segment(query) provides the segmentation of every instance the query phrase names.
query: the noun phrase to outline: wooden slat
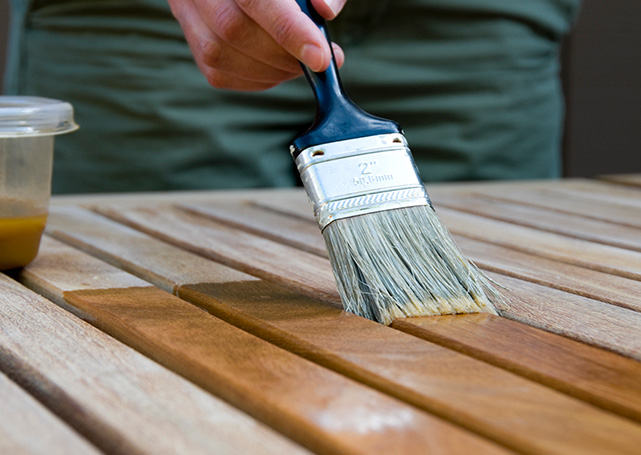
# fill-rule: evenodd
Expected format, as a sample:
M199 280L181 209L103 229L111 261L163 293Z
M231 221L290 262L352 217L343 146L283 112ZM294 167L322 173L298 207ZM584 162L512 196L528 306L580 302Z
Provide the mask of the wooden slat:
M208 217L244 231L255 233L263 237L271 239L283 244L293 246L298 249L316 254L324 257L328 257L324 241L318 226L311 217L307 220L293 217L287 217L268 209L262 208L247 201L207 201L196 203L178 203L180 207Z
M589 198L598 205L601 203L623 205L634 207L641 207L641 188L619 185L605 181L580 178L572 178L559 180L516 181L476 182L463 182L430 186L430 195L437 205L443 195L447 196L458 195L465 197L465 195L472 194L498 197L518 203L528 204L527 199L509 197L512 192L523 193L527 191L539 192L544 191L565 194L576 197ZM542 207L563 211L564 202L558 208L555 201L550 197ZM284 194L278 196L283 197L288 196ZM244 197L251 197L251 193Z
M589 298L578 297L583 295L591 296L590 291L598 293L595 297L621 305L626 308L638 309L639 299L634 296L634 290L638 288L638 280L641 269L641 254L622 249L571 238L459 212L442 207L437 209L440 217L461 243L465 243L464 236L478 240L476 247L487 241L501 247L502 251L493 250L491 245L478 249L482 252L474 260L493 269L497 256L485 257L486 252L508 255L513 251L515 260L519 258L517 251L526 253L523 259L531 255L562 262L574 266L586 267L607 273L615 273L628 279L613 278L609 286L611 290L617 285L627 286L621 297L615 291L597 291L599 281L607 286L608 275L603 276L586 292L575 290L578 296L571 295L500 276L495 276L496 280L517 289L518 293L511 293L512 304L505 315L534 326L599 346L641 360L641 339L634 334L641 333L641 322L637 313L632 314L624 309L611 308ZM281 199L260 197L256 202L264 207L301 217L308 213L304 199L291 192ZM553 283L557 285L565 279L563 274L552 280L545 280L546 285ZM503 273L514 274L514 269L498 265ZM537 282L536 275L527 271L527 279ZM546 272L563 271L563 263ZM522 266L520 270L528 268L529 262ZM528 188L526 183L515 186ZM497 187L500 185L492 184L487 187ZM576 280L582 275L575 275Z
M391 325L398 329L451 348L538 381L556 389L641 422L641 363L562 337L503 318L487 314L469 314L469 315L398 319Z
M641 211L626 203L600 203L594 200L589 194L573 193L557 190L554 186L538 189L524 189L516 187L507 186L503 188L486 190L483 194L492 196L496 198L521 204L530 205L595 219L611 223L616 223L637 228L641 227ZM435 198L437 204L439 199L438 194Z
M9 373L12 378L94 444L106 452L116 454L164 454L187 453L193 454L228 453L305 453L302 449L231 407L115 340L0 273L0 369ZM48 266L59 277L59 269L69 267L70 273L74 273L73 265L64 255ZM99 269L90 267L82 270L85 278L89 281Z
M219 282L184 285L178 288L179 295L201 305L209 311L247 330L327 366L489 437L517 450L528 452L548 451L588 453L609 446L612 450L634 452L641 434L639 428L622 419L524 379L468 357L430 344L364 319L344 313L337 308L264 282L241 280L224 283ZM118 232L127 237L127 230L117 228L111 223L97 223L94 218L91 228L67 211L65 217L53 217L50 231L56 235L64 231L66 241L73 239L76 228L83 225L81 237L109 257L113 242L102 242L100 231ZM129 251L123 260L137 264L138 269L154 269L158 257ZM163 229L171 218L163 218L161 224L149 209L145 211L145 221L137 218L136 224ZM139 248L163 256L162 244L153 239L143 242L138 239ZM186 242L191 236L181 227L179 236ZM202 243L205 236L202 232L189 240ZM185 270L176 270L177 280L185 279ZM613 431L617 431L617 437L611 440ZM292 258L292 268L299 265Z
M4 374L0 373L0 401L2 408L0 415L0 453L10 455L65 455L69 454L88 455L97 455L102 453L70 428L66 424L14 383Z
M564 185L558 185L555 183L554 187L556 191L575 195L579 194L585 197L586 196L593 200L597 206L611 203L625 205L637 208L641 208L641 187L622 186L604 181L576 179L564 181Z
M533 299L527 296L537 296L550 293L546 289L519 283L519 288L529 303L515 305L504 314L528 323L627 355L641 359L641 348L638 337L630 336L630 333L641 332L641 321L638 315L630 315L626 312L609 308L591 299L596 299L637 311L641 310L641 282L607 274L481 242L459 236L458 241L466 254L472 253L469 257L484 268L549 286L589 298L575 298L556 292L551 294L553 300ZM260 212L243 209L243 215L260 220ZM277 225L272 222L264 224L263 230L278 230ZM547 314L554 314L559 317L555 321L551 321ZM567 301L563 307L550 302ZM240 214L234 219L237 226L241 223ZM208 207L200 213L211 214ZM516 296L517 303L521 296ZM497 277L497 281L505 280ZM577 320L576 312L580 312Z
M478 216L455 211L441 207L438 212L441 218L452 233L495 244L536 255L641 281L641 252L632 251L572 238L531 228L515 225Z
M164 192L160 191L128 193L72 194L57 195L50 200L51 207L66 206L73 206L89 208L97 206L113 205L126 206L136 206L150 204L166 204L188 200L192 202L204 202L214 200L226 201L235 200L246 200L256 195L256 190L240 190L196 191L178 191ZM275 188L273 189L263 189L259 192L266 197L280 198L293 193L301 193L302 189L293 189L289 188L283 189Z
M304 193L296 192L289 192L291 193L282 194L277 197L272 197L269 195L258 193L251 199L252 203L258 207L271 210L276 212L309 221L314 220L313 211L305 197Z
M641 251L641 228L636 228L551 210L544 208L507 201L488 196L472 194L459 195L443 195L438 199L439 205L454 209L510 223L531 227L542 231L546 231L589 241L618 247L631 250Z
M575 294L641 312L641 281L621 277L530 254L464 237L456 236L456 241L466 256L476 263L481 268L517 278L552 287L570 293Z
M39 258L22 272L21 278L28 284L37 286L41 292L54 295L76 308L93 324L191 380L316 451L320 453L404 453L413 454L422 452L451 453L504 453L501 448L396 400L274 346L218 319L173 295L154 287L127 287L106 289L90 290L86 289L86 278L100 270L107 274L113 267L58 242L45 238ZM76 271L61 282L58 272L52 273L52 268L61 259ZM251 289L259 280L240 274L246 281L234 281L224 284Z
M633 358L641 361L641 337L636 336L641 330L641 313L610 305L577 295L569 294L559 290L493 273L487 273L491 278L505 287L502 292L508 300L507 308L501 312L503 316L555 333L559 334Z
M471 194L483 195L523 205L529 205L559 212L571 214L611 223L616 223L637 228L641 227L641 211L636 210L641 200L633 195L636 190L614 192L609 188L604 188L598 193L599 184L578 179L565 181L543 181L471 183L465 184L428 186L428 191L439 214L442 201L447 197L466 197ZM303 192L290 191L272 195L259 193L245 195L245 199L251 199L256 205L301 218L312 219L312 212ZM586 191L586 188L596 186L594 193ZM583 188L583 191L574 191L573 188ZM612 196L613 192L619 196Z

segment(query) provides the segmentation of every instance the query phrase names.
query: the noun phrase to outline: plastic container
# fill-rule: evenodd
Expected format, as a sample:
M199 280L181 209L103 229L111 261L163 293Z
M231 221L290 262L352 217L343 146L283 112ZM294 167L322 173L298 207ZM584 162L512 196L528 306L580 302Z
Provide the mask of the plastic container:
M68 103L56 100L36 97L12 97L0 96L0 270L25 266L34 259L38 251L42 233L45 227L51 190L51 179L53 156L54 136L76 130L78 126L74 123L72 106Z

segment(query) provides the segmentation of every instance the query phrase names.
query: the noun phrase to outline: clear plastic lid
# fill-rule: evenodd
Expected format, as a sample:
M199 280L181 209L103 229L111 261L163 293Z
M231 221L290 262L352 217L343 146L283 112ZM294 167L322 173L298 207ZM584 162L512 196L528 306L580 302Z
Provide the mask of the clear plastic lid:
M23 96L0 96L0 138L6 137L54 135L66 133L78 129L78 125L74 122L73 113L73 108L70 103L47 98Z

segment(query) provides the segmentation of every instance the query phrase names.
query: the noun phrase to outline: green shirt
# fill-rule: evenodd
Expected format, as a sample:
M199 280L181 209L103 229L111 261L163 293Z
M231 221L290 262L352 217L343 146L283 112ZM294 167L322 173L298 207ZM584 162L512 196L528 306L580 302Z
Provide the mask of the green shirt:
M14 0L9 61L4 93L45 96L72 102L81 130L56 139L53 191L57 193L289 186L298 182L288 148L290 141L310 124L315 112L312 94L303 77L258 94L213 89L199 72L165 0ZM580 0L348 0L346 8L331 25L333 39L345 49L346 63L340 73L351 99L371 113L398 121L404 129L424 181L535 178L550 178L559 176L563 108L558 59L559 41L573 22Z

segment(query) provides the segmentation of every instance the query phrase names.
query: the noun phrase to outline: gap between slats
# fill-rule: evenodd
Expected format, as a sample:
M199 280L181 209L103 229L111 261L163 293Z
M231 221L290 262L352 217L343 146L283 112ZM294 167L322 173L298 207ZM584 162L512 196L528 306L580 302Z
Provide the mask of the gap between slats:
M7 376L0 371L0 400L2 407L0 414L0 452L7 455L18 454L43 455L97 455L103 453L94 446L54 413ZM0 370L7 367L7 354L0 352Z

